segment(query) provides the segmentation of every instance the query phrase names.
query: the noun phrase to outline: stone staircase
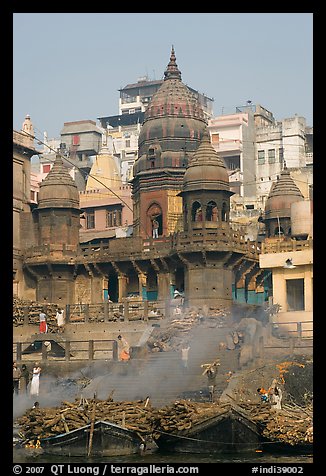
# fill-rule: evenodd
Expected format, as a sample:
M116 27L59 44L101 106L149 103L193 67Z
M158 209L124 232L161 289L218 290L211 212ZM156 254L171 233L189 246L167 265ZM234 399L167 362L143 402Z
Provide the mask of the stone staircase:
M113 396L114 400L132 400L143 399L150 395L152 404L156 406L162 406L170 403L179 398L194 398L203 401L208 401L207 377L203 373L202 364L212 362L219 357L220 363L217 379L216 396L220 395L227 385L227 371L235 372L238 368L238 351L219 350L219 343L225 340L225 335L229 332L230 328L196 328L191 337L188 364L188 369L183 367L181 359L181 352L172 351L149 353L145 359L134 359L128 362L116 362L107 375L95 377L90 385L84 389L84 396L91 396L95 393L100 398L105 398L114 390Z

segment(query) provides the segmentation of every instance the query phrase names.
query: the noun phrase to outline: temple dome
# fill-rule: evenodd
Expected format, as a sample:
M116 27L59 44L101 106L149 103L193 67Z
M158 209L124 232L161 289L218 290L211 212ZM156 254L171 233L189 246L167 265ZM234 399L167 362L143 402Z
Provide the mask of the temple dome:
M291 217L291 204L305 199L292 178L288 169L285 166L280 175L272 186L265 205L265 219L272 218Z
M138 173L149 169L175 167L186 168L189 158L198 147L203 132L206 126L206 122L203 110L197 98L181 80L181 73L178 68L173 47L172 48L170 61L164 74L164 81L158 91L154 94L144 115L144 121L140 133L138 142L139 150L137 159L134 168L134 176Z
M38 209L55 208L72 208L79 209L79 193L76 185L63 163L62 157L58 154L56 157L53 167L40 185L38 205Z
M99 152L96 156L91 168L89 176L87 180L86 191L97 189L101 189L105 188L110 189L116 189L122 186L122 182L120 172L114 158L110 152L107 146L102 146Z
M222 190L229 191L229 177L224 163L211 144L209 134L206 128L200 144L193 156L183 178L183 192L198 190Z

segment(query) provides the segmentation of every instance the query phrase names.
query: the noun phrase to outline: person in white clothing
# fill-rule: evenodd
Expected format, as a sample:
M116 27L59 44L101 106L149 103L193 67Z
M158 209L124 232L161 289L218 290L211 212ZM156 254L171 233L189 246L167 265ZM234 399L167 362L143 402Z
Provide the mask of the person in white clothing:
M65 323L64 314L64 310L62 309L58 309L56 315L58 330L58 332L63 332Z
M40 367L38 362L36 362L33 369L32 374L32 378L30 388L30 393L31 397L33 395L38 396L39 394L39 383L41 371L41 367Z
M282 409L282 392L280 387L279 387L276 379L274 379L271 386L269 390L270 400L271 406L271 410L276 411L278 411Z
M183 366L184 369L188 368L188 356L190 348L190 346L188 345L184 345L181 350L181 358Z

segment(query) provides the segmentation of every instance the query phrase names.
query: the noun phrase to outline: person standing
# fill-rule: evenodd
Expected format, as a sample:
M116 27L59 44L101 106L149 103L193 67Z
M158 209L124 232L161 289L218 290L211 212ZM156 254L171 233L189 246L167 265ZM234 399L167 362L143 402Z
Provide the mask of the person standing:
M155 217L152 223L152 228L153 238L158 238L158 234L159 224Z
M190 347L189 345L184 345L181 350L181 358L183 366L183 368L187 369L188 367L188 358Z
M19 391L19 386L21 374L21 370L18 367L16 362L14 360L13 365L13 393L17 395L18 395Z
M42 333L47 333L47 330L46 315L43 309L42 310L39 315L39 332Z
M39 387L40 381L41 367L40 367L38 362L35 362L35 364L32 373L32 377L30 389L30 393L31 397L33 395L38 396L39 394Z
M122 361L126 361L130 360L130 346L126 339L124 338L120 335L118 335L118 344L120 349L119 356L119 360Z
M58 332L63 332L64 330L65 321L64 314L64 310L59 308L56 313L57 327L58 325Z
M25 394L27 393L27 388L30 381L30 373L25 364L23 364L21 368L20 387L20 393Z
M282 409L281 405L282 399L282 392L280 388L277 383L277 379L274 379L271 386L269 390L270 401L271 405L271 409L274 411L278 411Z
M220 363L216 361L209 365L207 364L203 364L202 367L206 367L204 374L206 374L208 381L208 387L210 402L214 403L214 397L216 385L216 380L218 371L218 367Z

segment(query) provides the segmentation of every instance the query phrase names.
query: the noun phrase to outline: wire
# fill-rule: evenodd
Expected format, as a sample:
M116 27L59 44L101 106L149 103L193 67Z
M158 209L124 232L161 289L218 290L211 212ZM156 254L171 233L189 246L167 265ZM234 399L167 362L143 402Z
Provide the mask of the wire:
M59 152L55 150L50 146L46 144L35 136L33 136L26 132L24 133L41 143L47 147L58 155L64 160L74 167L75 167L80 171L82 175L86 177L87 174L87 176L92 178L98 182L105 188L107 189L120 200L126 205L129 210L133 211L133 210L129 205L128 203L124 201L121 197L105 184L98 179L98 178L91 174L89 174L81 169L81 168ZM55 160L49 159L50 162L55 162Z

